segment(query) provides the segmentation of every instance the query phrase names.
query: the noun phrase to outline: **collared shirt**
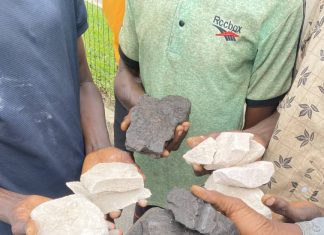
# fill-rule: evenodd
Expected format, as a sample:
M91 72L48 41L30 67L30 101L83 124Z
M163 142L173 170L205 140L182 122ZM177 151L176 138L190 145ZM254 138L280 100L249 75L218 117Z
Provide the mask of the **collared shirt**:
M278 110L280 114L279 120L266 153L264 159L274 162L276 171L270 182L264 188L265 191L284 197L290 200L308 200L323 207L324 205L324 148L324 31L324 0L319 0L311 15L312 16L304 37L301 41L297 62L297 73L292 88L281 103Z
M269 0L265 1L253 0L242 1L230 0L207 0L203 1L181 0L148 1L138 0L128 0L126 6L126 12L120 36L120 45L123 59L131 67L139 67L144 88L147 94L159 98L168 95L179 95L189 98L192 103L192 112L190 117L191 125L188 136L200 135L215 131L229 130L242 128L245 103L252 107L272 105L276 105L283 94L287 92L291 84L291 73L296 54L296 48L302 20L302 0ZM150 204L163 205L166 193L174 186L187 187L194 183L202 183L205 179L194 176L191 166L187 165L181 157L188 148L183 144L180 150L174 153L167 159L153 160L143 156L137 156L136 160L142 168L147 177L146 183L153 193Z
M0 136L0 187L12 191L23 194L37 194L50 197L59 197L69 194L70 190L65 186L65 182L79 179L84 156L84 146L80 120L80 102L77 48L77 39L87 28L87 16L83 0L1 0L0 7ZM0 235L11 235L10 227L0 222Z

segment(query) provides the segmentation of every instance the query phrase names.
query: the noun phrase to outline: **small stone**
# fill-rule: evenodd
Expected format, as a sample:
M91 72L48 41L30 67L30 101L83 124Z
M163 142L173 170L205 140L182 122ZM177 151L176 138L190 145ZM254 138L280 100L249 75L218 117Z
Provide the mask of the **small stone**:
M175 221L171 212L164 209L158 208L152 208L145 213L130 229L126 235L203 235L196 231L189 230L179 223Z
M226 217L217 211L209 204L196 197L188 191L183 189L179 189L175 188L168 194L167 199L167 209L171 210L174 216L176 221L184 225L186 228L197 231L203 234L210 235L226 235L239 234L234 224Z
M137 189L144 187L144 182L143 177L139 174L138 170L133 164L121 163L101 163L96 165L84 174L81 176L80 180L83 186L92 194L108 191L113 192L124 192Z
M134 151L149 155L154 158L160 158L160 155L163 153L166 142L171 140L174 136L175 127L180 124L189 119L191 104L189 100L180 96L169 96L165 97L160 100L155 98L144 95L136 106L131 110L131 123L126 134L126 148L130 151Z
M219 192L225 194L225 195L239 198L244 201L247 205L259 213L266 217L270 219L272 218L272 213L270 209L268 207L263 204L261 200L264 194L261 190L257 188L253 189L248 189L244 188L227 186L219 184L216 184L213 180L212 174L206 182L204 187L209 190L211 190Z
M274 166L272 162L264 161L258 161L256 162L236 167L225 168L217 170L212 173L213 179L216 184L220 184L229 186L233 186L247 188L256 188L261 186L269 182L274 172Z
M35 208L31 213L31 217L36 223L38 230L38 235L109 235L107 223L104 214L91 202L81 195L72 195L65 197L49 201L42 204Z
M262 145L257 142L253 140L254 135L249 133L233 132L222 132L216 139L208 138L197 146L188 152L183 156L187 163L192 164L198 164L203 165L206 170L212 170L229 167L236 166L253 162L261 158L264 153L265 149Z
M137 201L149 198L151 194L150 190L143 188L138 189L124 192L103 192L95 194L91 194L80 182L70 182L66 184L75 194L79 194L85 196L91 201L98 207L99 207L104 214L107 214L111 212L126 208L128 206L137 202Z

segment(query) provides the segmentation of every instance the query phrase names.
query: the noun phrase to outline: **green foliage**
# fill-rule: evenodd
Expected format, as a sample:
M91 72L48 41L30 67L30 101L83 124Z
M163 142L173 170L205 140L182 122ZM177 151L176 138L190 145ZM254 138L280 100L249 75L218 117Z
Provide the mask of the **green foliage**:
M105 21L101 8L93 4L86 2L86 6L88 11L88 19L89 27L87 31L84 36L88 62L92 73L93 78L100 90L110 97L112 100L113 96L113 82L116 70L116 66L114 58L113 48L112 43L112 34L110 30Z

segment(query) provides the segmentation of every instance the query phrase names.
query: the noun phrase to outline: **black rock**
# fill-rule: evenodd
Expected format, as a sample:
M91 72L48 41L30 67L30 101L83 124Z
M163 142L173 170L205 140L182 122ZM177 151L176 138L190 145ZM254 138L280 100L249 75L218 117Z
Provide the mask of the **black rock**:
M183 189L179 189L175 188L168 194L167 199L167 208L173 213L175 220L191 230L194 230L207 235L238 235L239 233L233 222L223 215L215 210L211 205L196 197L192 193L188 191Z
M167 141L169 141L173 138L175 129L181 123L189 119L191 104L189 100L180 96L168 96L161 99L161 100L145 95L140 100L138 104L131 110L131 123L126 134L126 148L130 151L134 151L149 155L154 158L159 158L163 151Z
M145 213L130 229L127 235L202 235L198 232L189 230L179 223L175 222L175 221L171 212L164 209L158 208L152 208Z

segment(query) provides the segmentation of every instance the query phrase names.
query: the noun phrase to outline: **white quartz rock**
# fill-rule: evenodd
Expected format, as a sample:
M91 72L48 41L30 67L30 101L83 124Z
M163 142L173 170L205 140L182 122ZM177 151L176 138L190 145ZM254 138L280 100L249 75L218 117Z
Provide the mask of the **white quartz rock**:
M254 135L249 133L235 132L223 132L215 139L210 137L191 150L190 150L183 156L188 164L197 164L204 165L204 168L208 170L213 170L227 167L236 166L253 162L262 157L264 153L265 149L262 145L257 142L253 140Z
M125 192L103 192L95 194L91 194L80 182L70 182L66 185L76 194L80 194L86 197L101 209L104 214L118 210L122 209L141 200L149 198L151 195L150 189L142 188Z
M205 188L209 190L212 190L217 191L226 195L239 198L243 201L250 207L259 213L266 217L270 219L272 218L272 214L271 210L262 203L261 199L264 194L261 190L257 188L253 189L248 189L244 188L227 186L215 183L212 176L210 176L207 180L205 184Z
M36 222L38 229L38 235L109 235L108 226L104 214L94 204L84 197L80 195L73 195L46 202L40 205L33 210L30 217Z
M214 182L217 184L247 188L256 188L261 186L269 182L274 172L274 166L272 162L264 161L258 161L256 162L236 167L225 168L214 171L212 175Z
M136 167L132 164L122 163L101 163L96 165L84 174L81 176L80 180L83 186L92 194L94 194L108 191L115 192L124 192L137 189L144 187L144 182L143 178Z

